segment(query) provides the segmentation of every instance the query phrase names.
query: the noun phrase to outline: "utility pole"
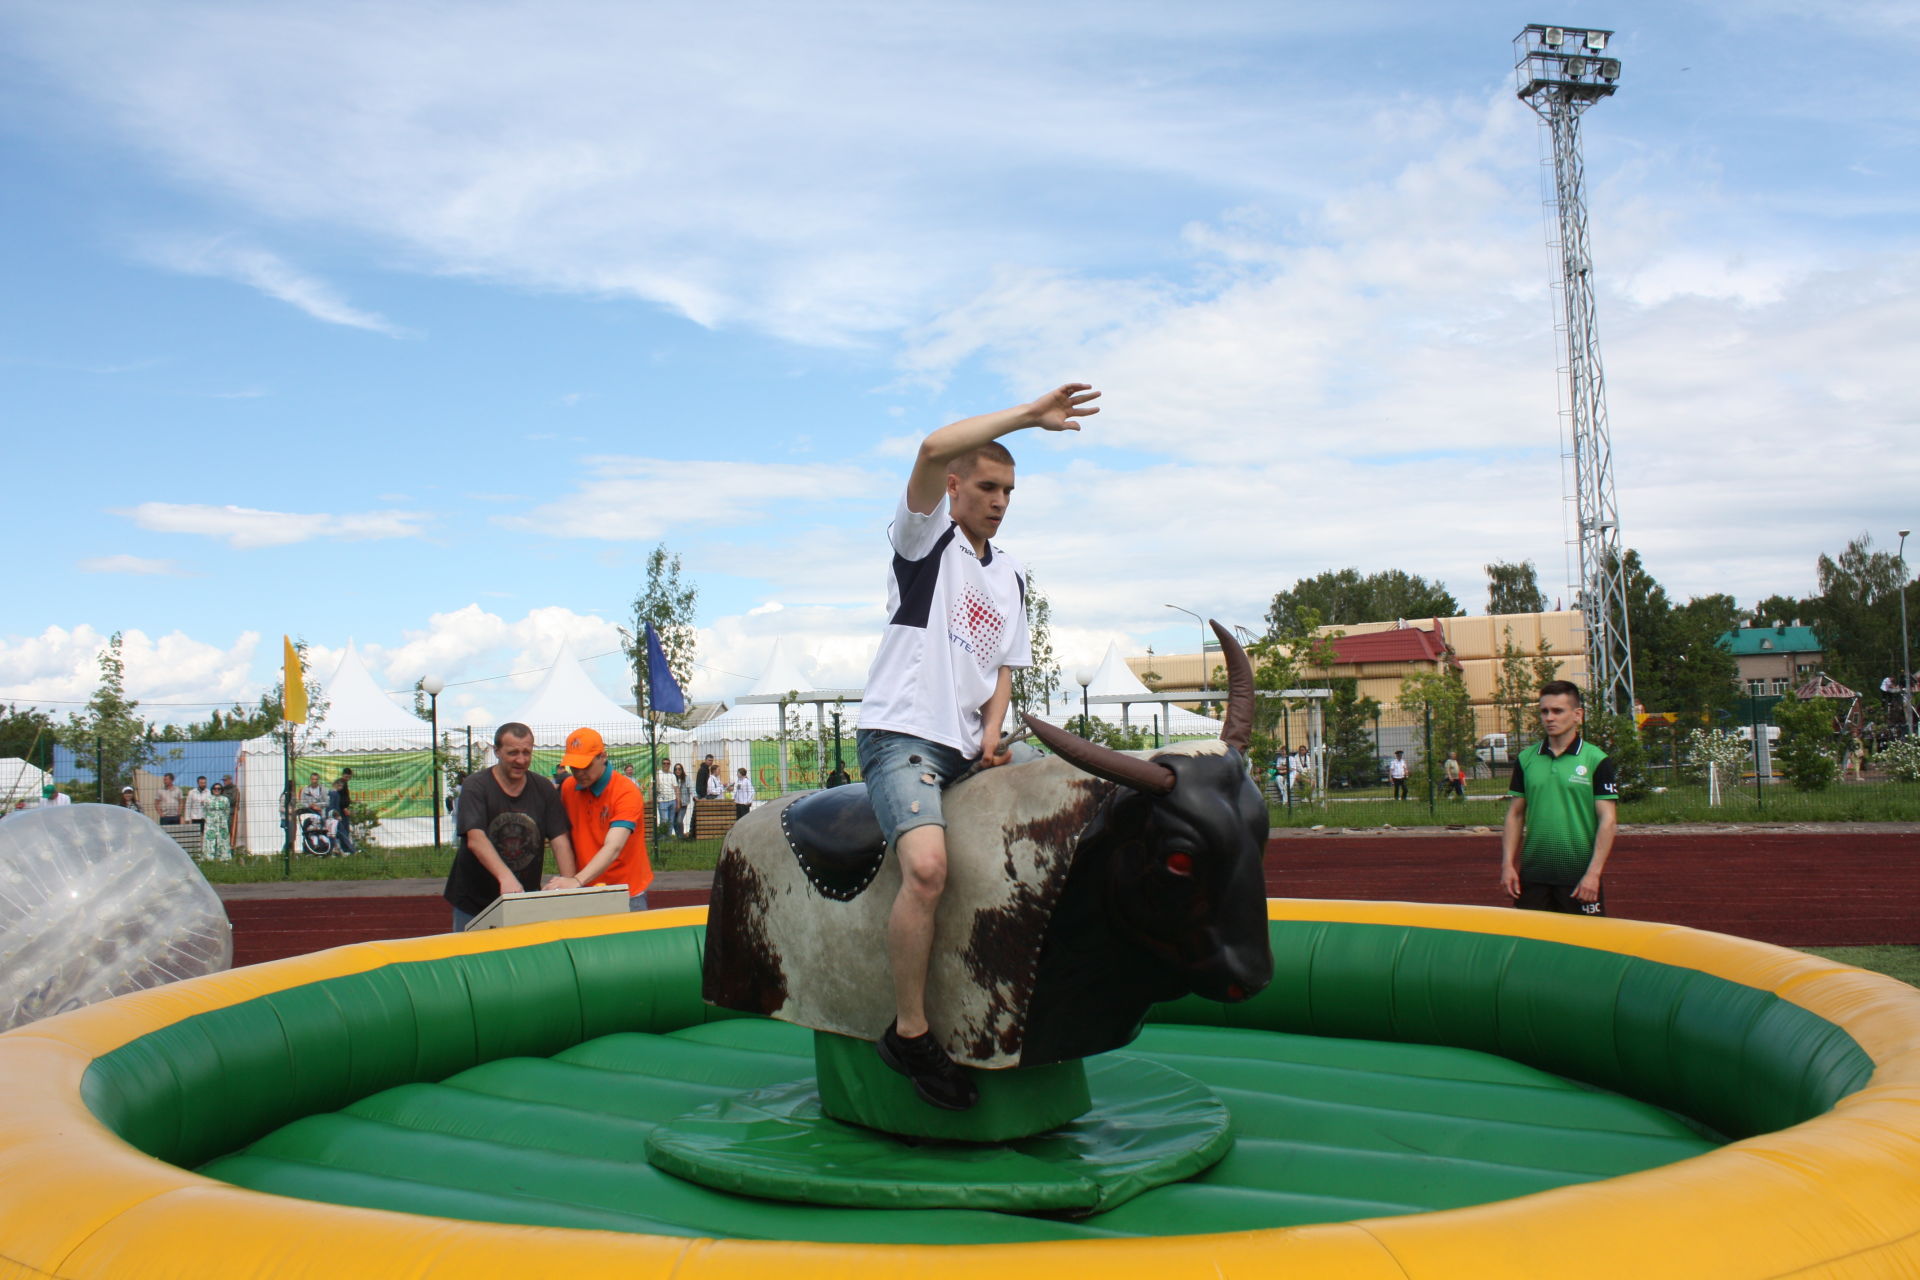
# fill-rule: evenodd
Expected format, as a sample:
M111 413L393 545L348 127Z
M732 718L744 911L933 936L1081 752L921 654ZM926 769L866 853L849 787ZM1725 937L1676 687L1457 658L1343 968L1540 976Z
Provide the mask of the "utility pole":
M1589 686L1606 709L1630 714L1635 706L1622 546L1594 298L1578 119L1588 107L1615 92L1621 63L1606 53L1612 31L1532 24L1515 37L1517 95L1542 118L1549 132L1554 176L1553 206L1557 214L1558 279L1564 313L1557 327L1564 337L1568 401L1566 410L1580 553L1579 603L1585 628Z

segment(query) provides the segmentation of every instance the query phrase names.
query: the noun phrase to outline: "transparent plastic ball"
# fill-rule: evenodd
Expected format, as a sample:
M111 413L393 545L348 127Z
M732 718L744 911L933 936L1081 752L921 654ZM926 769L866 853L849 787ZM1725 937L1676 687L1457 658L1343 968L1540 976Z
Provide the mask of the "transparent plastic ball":
M226 969L232 962L232 929L218 896L185 851L146 817L122 807L82 804L24 810L0 819L0 1031L116 996Z

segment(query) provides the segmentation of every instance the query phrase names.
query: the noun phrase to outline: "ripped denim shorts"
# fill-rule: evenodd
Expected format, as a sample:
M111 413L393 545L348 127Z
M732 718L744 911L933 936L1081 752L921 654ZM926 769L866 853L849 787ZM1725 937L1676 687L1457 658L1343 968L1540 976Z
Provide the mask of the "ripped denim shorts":
M871 803L890 850L901 834L916 827L930 825L946 826L941 805L941 788L965 776L975 763L950 746L892 731L861 729L856 734L857 755Z

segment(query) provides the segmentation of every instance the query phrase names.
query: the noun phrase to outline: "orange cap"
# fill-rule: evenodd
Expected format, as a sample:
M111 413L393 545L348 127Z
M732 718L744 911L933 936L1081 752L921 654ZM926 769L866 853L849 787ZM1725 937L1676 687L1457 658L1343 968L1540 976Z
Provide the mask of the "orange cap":
M585 768L590 766L595 758L604 752L605 748L601 735L593 728L583 727L575 731L567 738L561 764L568 768Z

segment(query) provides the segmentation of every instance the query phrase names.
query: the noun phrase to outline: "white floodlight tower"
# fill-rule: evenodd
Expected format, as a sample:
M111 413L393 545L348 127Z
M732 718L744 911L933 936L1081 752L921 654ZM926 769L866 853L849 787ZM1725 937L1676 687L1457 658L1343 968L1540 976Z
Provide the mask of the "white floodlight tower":
M1592 278L1578 118L1592 104L1615 93L1621 63L1606 53L1612 31L1531 24L1515 38L1517 93L1547 124L1551 141L1562 301L1570 439L1580 555L1580 605L1587 632L1588 683L1606 709L1633 712L1634 692L1621 539Z

